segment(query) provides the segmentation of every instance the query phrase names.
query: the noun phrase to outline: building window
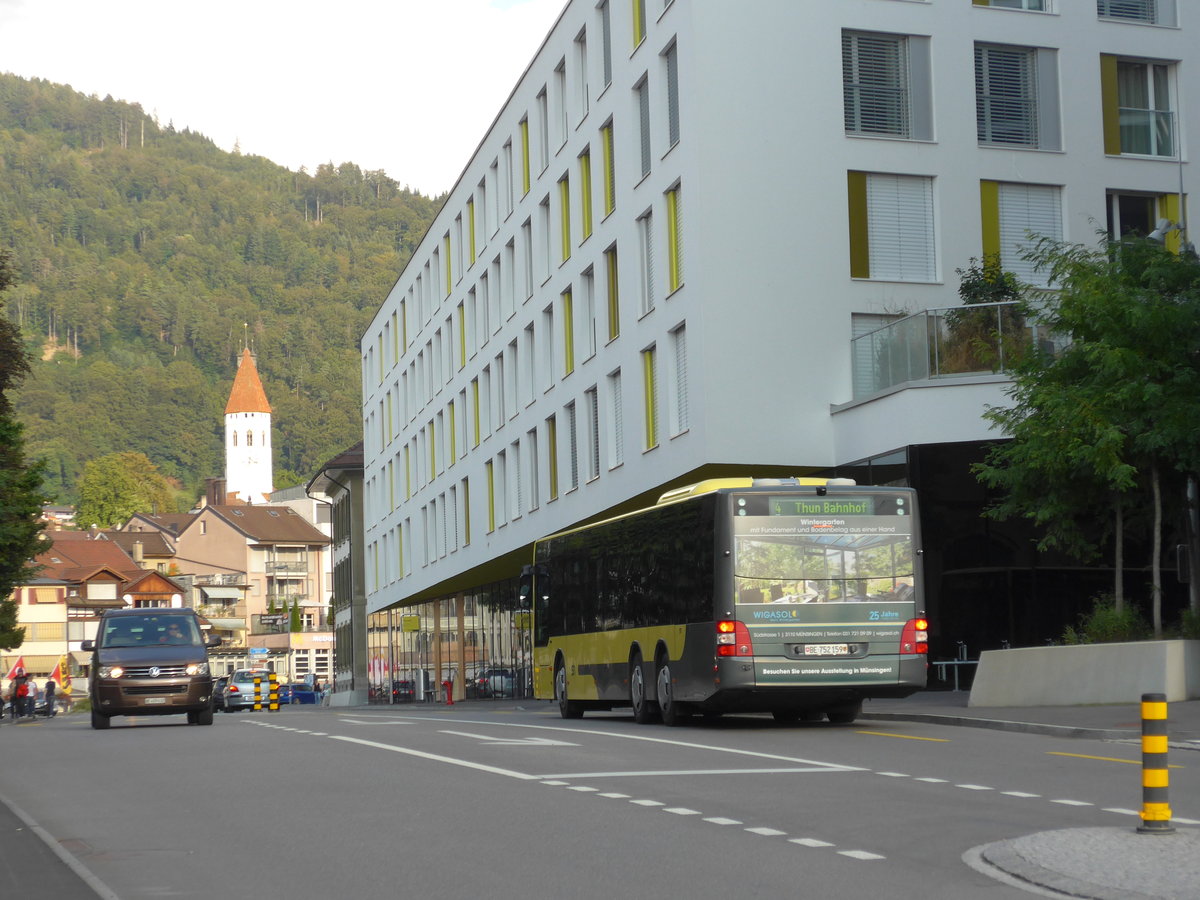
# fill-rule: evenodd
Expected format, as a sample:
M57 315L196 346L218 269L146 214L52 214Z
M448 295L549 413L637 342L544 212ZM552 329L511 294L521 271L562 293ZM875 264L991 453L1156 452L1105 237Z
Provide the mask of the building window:
M624 437L623 432L623 405L621 372L619 368L608 376L609 400L608 414L611 425L609 449L609 468L614 468L622 464L623 458Z
M588 419L588 480L598 479L600 472L600 442L599 407L598 390L593 387L585 391L586 412Z
M551 501L557 499L559 493L558 476L558 449L556 416L552 415L545 420L547 440L548 474L548 494Z
M648 450L658 446L658 398L656 349L653 345L642 352L644 398L644 424L645 438L644 449Z
M570 187L569 176L565 175L559 180L560 222L561 262L565 262L570 258L572 247L570 220Z
M593 229L592 202L592 185L590 155L590 149L586 149L579 155L580 186L581 200L581 243L589 238Z
M495 531L496 527L495 480L495 464L493 460L489 460L485 462L485 470L487 493L488 527L488 533Z
M528 195L531 185L530 150L529 122L527 118L520 120L519 128L521 143L522 196Z
M615 245L605 251L607 312L608 324L608 340L612 341L618 337L620 333L619 280L617 249Z
M1172 67L1169 63L1121 59L1106 55L1101 57L1102 77L1102 102L1104 111L1105 153L1166 157L1175 157L1175 126L1171 86Z
M1133 235L1146 236L1156 229L1159 220L1164 218L1172 222L1180 222L1179 207L1179 194L1160 194L1114 191L1109 191L1107 198L1107 226L1110 239L1117 240ZM1174 251L1178 251L1179 237L1178 232L1172 232L1166 235L1165 246Z
M673 435L681 434L690 427L686 325L681 325L671 332L671 340L673 395L671 430Z
M580 119L586 117L590 104L588 50L586 28L578 34L575 41L576 103L580 111Z
M680 288L683 282L682 271L682 251L680 221L680 189L678 185L666 192L667 234L668 268L668 291L672 293Z
M673 147L678 143L680 135L679 106L678 57L676 44L672 43L664 54L666 74L667 94L668 147Z
M569 289L561 293L563 341L563 367L564 377L573 373L575 365L574 341L574 316L572 291Z
M654 310L654 267L653 244L653 222L652 213L648 212L637 219L639 259L639 307L641 316Z
M1033 263L1023 257L1032 244L1029 235L1062 240L1061 188L1057 186L982 181L981 186L981 208L984 258L998 258L1002 268L1028 284L1038 286L1048 286L1048 273L1035 270Z
M650 104L648 80L644 78L635 88L635 96L638 110L640 134L640 152L641 174L644 177L650 173L652 162L650 124Z
M636 48L642 43L646 35L646 15L645 4L648 0L631 0L632 10L632 29L633 47Z
M1175 0L1097 0L1097 13L1102 18L1151 24L1175 25Z
M604 195L604 215L607 216L615 210L615 163L613 126L610 122L601 129Z
M933 178L924 176L899 175L850 171L848 175L851 277L899 281L927 282L936 280L937 264L933 211Z
M980 6L988 6L996 8L1005 8L1018 9L1032 11L1047 11L1047 0L973 0L974 4Z
M568 430L569 478L569 490L573 490L579 486L579 465L576 406L573 401L565 407Z
M930 140L933 135L932 112L932 76L929 38L857 31L842 31L844 126L847 135L878 136Z
M612 83L612 45L610 0L603 0L599 8L601 24L603 67L603 81L605 88Z
M977 136L980 143L1039 147L1035 53L1031 48L975 44L975 67Z

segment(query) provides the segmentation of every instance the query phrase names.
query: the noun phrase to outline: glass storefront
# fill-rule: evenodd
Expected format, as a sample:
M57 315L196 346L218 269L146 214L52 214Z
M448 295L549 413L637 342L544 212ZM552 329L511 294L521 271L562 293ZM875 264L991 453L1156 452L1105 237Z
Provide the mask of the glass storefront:
M532 696L529 613L516 611L518 585L515 579L489 584L458 595L415 605L384 610L368 616L368 659L369 703L377 704L445 702L448 682L454 699L523 699Z

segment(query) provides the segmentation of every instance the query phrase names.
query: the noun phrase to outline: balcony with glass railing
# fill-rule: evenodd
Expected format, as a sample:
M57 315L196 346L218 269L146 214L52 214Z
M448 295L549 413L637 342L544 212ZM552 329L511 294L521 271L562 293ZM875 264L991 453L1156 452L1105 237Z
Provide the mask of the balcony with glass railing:
M924 310L852 339L853 399L858 400L910 383L995 375L1007 372L1014 361L1034 347L1055 353L1063 344L1043 326L1029 320L1021 304L1006 302Z

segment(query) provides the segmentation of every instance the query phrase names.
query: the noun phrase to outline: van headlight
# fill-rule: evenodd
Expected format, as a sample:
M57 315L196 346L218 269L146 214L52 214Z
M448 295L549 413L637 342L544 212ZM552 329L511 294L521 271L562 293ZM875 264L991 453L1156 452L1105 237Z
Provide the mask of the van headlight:
M119 679L124 673L124 669L120 666L105 666L101 665L98 670L99 677L104 678L108 678Z
M186 668L186 673L188 676L203 675L209 675L209 667L207 663L194 663L188 665Z

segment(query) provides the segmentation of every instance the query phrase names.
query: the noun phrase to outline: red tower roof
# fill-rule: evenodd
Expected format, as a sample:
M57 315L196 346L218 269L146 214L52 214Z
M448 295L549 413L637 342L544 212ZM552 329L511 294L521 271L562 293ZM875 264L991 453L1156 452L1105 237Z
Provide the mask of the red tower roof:
M253 357L248 349L244 349L225 410L226 415L237 413L271 413L271 409L256 368Z

